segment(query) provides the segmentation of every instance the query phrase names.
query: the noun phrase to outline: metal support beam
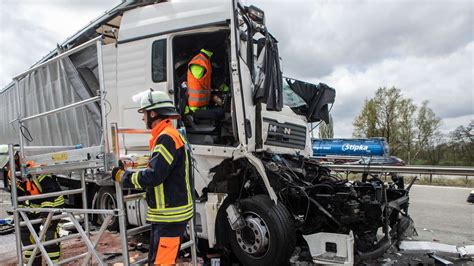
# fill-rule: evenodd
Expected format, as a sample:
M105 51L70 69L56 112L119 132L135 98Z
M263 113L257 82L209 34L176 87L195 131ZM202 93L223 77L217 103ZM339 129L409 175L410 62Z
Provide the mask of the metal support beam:
M123 197L124 199L124 201L131 201L140 199L144 199L146 195L144 191L143 193L139 193L127 195Z
M150 224L148 224L138 227L127 230L127 235L128 237L142 233L147 231L150 230L151 226Z
M122 245L123 259L124 265L128 265L129 263L128 244L127 235L126 222L125 218L126 218L125 213L123 195L122 188L120 184L116 182L114 182L115 184L118 213L119 225L120 233L121 247Z
M87 253L85 253L62 260L60 262L56 263L56 265L60 265L67 264L74 261L78 260L86 256L91 253L85 252Z
M190 231L190 241L187 241L192 243L190 243L191 251L192 265L195 266L197 265L197 257L196 246L196 242L194 226L194 218L196 217L194 217L189 221ZM183 249L183 247L180 248Z
M91 98L68 105L58 108L48 111L34 115L21 119L19 119L20 123L30 120L34 119L53 114L57 113L74 108L89 104L90 103L95 102L100 100L100 96L96 96Z
M105 171L109 171L109 164L108 155L110 151L109 145L108 134L108 129L107 122L105 98L106 96L106 91L104 78L103 67L102 44L101 40L96 40L97 55L98 69L99 81L100 91L99 89L101 112L102 138L104 149L104 154L103 158Z
M83 209L86 210L88 209L87 193L86 188L85 176L84 171L82 171L81 176L82 197L82 201ZM89 216L86 212L84 215L84 227L87 235L89 238L90 233L89 226Z
M68 217L67 214L62 214L60 215L56 215L52 217L52 219L53 221ZM36 224L44 222L43 221L43 219L39 218L38 219L30 220L30 222L32 225ZM22 221L21 223L20 221L20 226L26 226L26 223Z
M107 215L102 224L97 235L96 234L96 238L93 243L93 247L95 248L99 242L102 235L105 231L110 222L111 218L112 220L112 215ZM91 258L91 253L88 253L84 259L82 265L83 266L85 266L89 264L90 256Z
M42 243L43 246L47 246L49 245L58 243L72 239L81 237L80 236L80 234L76 233L77 234L73 234L58 238L50 240L43 242ZM23 247L23 251L34 249L37 245L35 244L31 244L33 245L30 245Z
M82 213L95 214L107 214L116 215L116 210L106 210L86 209L81 209L61 208L16 208L20 211L27 212L60 212L75 213L84 214Z
M51 197L55 197L63 195L67 195L83 193L84 189L82 188L80 189L68 190L56 192L54 192L42 194L27 196L18 197L18 201L21 202L21 201L34 200L47 198Z
M95 249L93 245L88 237L82 228L79 223L72 214L69 214L69 216L71 220L75 226L78 232L81 236L88 249L89 253L93 253L92 254L96 259L97 263L100 265L105 265Z
M60 54L53 58L47 61L29 69L26 71L18 75L13 78L14 80L18 80L22 78L28 74L40 68L57 61L65 57L82 50L96 43L96 41L101 39L102 37L103 36L99 36L86 42L78 46Z
M422 174L449 175L474 176L474 167L449 167L427 166L397 166L375 165L325 165L323 166L329 168L334 171L345 171L361 173L367 172L380 173L399 173Z
M124 199L123 192L122 188L120 184L114 181L115 185L117 205L119 214L118 217L119 221L120 237L123 255L123 262L125 265L129 265L128 243L127 234L126 223L125 219L126 217L124 205ZM115 154L116 158L116 165L118 165L118 161L120 158L120 147L118 139L118 128L116 123L111 124L112 136L112 148Z
M17 189L16 185L12 185L11 188L11 199L13 207L14 217L14 222L15 232L17 232L16 237L16 248L17 252L18 262L19 265L23 265L22 246L20 236L20 222L18 210ZM9 161L11 173L15 173L16 173L14 157L13 145L9 143L8 147L9 157L10 163ZM12 184L16 184L16 175L14 174L11 176Z

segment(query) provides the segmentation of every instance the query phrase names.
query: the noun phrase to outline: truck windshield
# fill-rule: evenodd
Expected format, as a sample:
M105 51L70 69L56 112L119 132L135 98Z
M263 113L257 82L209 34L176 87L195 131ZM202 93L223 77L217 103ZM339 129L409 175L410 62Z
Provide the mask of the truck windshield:
M306 104L303 99L294 92L284 80L283 82L283 104L290 107L290 108L299 107L306 105Z

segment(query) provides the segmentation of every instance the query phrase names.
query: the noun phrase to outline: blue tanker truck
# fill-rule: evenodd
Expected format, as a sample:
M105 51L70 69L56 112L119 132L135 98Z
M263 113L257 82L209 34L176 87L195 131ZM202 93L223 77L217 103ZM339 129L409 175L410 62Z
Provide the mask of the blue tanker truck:
M328 157L341 156L345 157L350 156L389 156L389 147L387 142L384 138L378 137L380 138L352 139L313 139L312 141L313 156L318 157Z

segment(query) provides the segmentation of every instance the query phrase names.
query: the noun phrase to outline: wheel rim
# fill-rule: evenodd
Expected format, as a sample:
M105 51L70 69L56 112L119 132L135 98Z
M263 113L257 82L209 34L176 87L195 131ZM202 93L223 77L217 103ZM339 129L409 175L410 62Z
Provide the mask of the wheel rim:
M116 202L114 197L111 193L107 192L106 192L101 195L99 203L100 207L100 209L104 209L111 210L116 209ZM104 221L106 217L106 215L102 214L100 214L102 222L103 221ZM109 225L112 224L113 224L115 217L113 217L110 221Z
M236 231L236 236L237 242L240 248L247 254L253 257L262 257L269 251L270 236L268 228L264 220L258 215L252 212L245 212L243 215L246 224L244 228Z

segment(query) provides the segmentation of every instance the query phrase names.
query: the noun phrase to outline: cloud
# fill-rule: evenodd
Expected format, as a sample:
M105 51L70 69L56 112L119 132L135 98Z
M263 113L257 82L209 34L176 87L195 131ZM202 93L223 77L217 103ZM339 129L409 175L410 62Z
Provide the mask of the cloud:
M320 78L321 81L327 83L336 88L337 92L336 102L332 111L335 122L335 135L349 137L352 133L352 120L360 111L365 99L373 97L378 87L390 87L394 86L401 89L403 96L414 99L415 103L420 104L425 100L429 100L429 105L439 117L451 120L450 125L459 117L474 116L474 84L473 67L474 41L460 49L448 55L432 57L418 57L412 56L396 59L387 59L372 65L363 71L353 71L347 66L339 66L329 75ZM458 126L464 123L466 119L460 119ZM340 123L341 119L345 123Z
M472 2L467 1L341 1L290 1L273 3L273 1L252 1L255 5L263 7L266 13L268 27L280 41L280 53L286 65L285 70L289 75L307 78L326 75L339 65L348 65L356 69L363 69L369 65L388 58L400 58L408 56L437 56L451 53L472 40L474 23Z
M328 1L255 1L249 2L265 10L268 28L279 41L280 55L283 61L285 75L312 82L323 82L335 87L337 91L336 102L332 111L335 121L335 136L340 137L351 137L353 129L352 121L359 112L365 99L373 96L376 89L383 86L400 88L405 97L413 98L416 104L428 99L431 108L450 125L455 127L462 124L467 116L474 115L474 27L474 6L471 1L344 1L340 0Z
M34 0L26 1L2 0L0 6L0 88L2 88L11 82L12 77L24 71L50 52L56 48L56 44L60 43L109 9L115 6L120 1L116 0L111 0L91 1L93 0L53 1Z

